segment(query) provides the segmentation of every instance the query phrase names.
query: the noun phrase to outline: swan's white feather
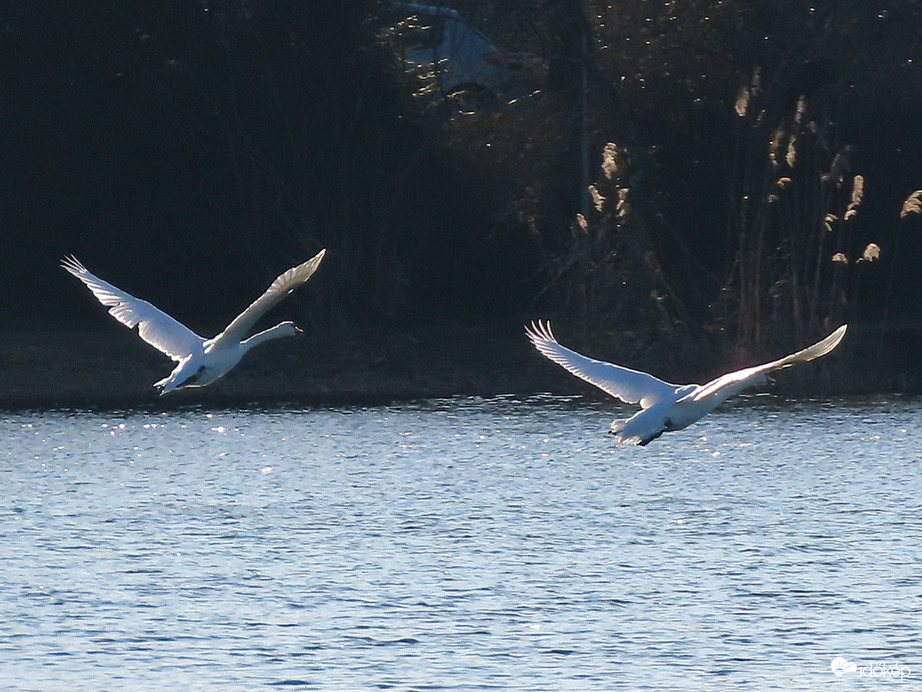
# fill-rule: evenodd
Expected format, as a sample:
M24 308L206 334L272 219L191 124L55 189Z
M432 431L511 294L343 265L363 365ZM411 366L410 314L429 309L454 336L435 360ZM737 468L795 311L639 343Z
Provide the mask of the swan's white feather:
M844 337L848 325L842 325L821 341L797 352L771 362L743 369L720 376L702 386L693 395L694 400L701 400L713 395L728 387L748 382L761 375L765 375L773 371L789 367L797 363L810 361L825 355L835 349Z
M325 248L309 260L286 271L275 279L266 291L252 303L225 328L214 340L216 344L223 341L238 342L242 341L261 316L273 307L302 284L309 280L319 266L325 254Z
M178 362L202 346L204 339L181 323L148 302L138 298L108 283L89 272L83 264L72 255L62 260L62 267L85 284L101 304L109 308L109 313L128 328L138 327L138 334L146 342L174 360Z
M644 409L651 407L659 400L672 397L680 386L667 383L651 375L625 367L587 357L562 346L556 339L551 329L550 323L538 321L526 327L526 333L538 351L573 374L603 390L610 395L626 403L638 404Z

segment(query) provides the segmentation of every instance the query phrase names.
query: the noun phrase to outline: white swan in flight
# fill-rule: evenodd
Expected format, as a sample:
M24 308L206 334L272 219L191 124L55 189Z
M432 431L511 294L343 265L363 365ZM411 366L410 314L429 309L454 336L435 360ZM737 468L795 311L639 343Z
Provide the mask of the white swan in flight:
M153 384L162 395L186 387L201 387L214 382L231 370L252 347L271 339L292 336L302 332L293 322L285 321L248 338L244 338L261 316L314 274L326 252L322 250L306 262L288 270L275 279L266 291L239 315L218 335L210 339L205 339L153 305L135 297L100 279L91 273L73 255L62 260L61 266L85 284L102 305L110 308L108 312L120 322L130 328L137 327L141 338L178 363L169 376Z
M731 396L750 386L767 383L769 372L821 357L836 348L846 333L847 325L842 325L828 336L814 345L775 361L725 374L703 385L692 384L680 385L669 384L649 374L584 356L560 345L552 333L550 324L538 321L526 328L527 335L539 352L570 372L626 403L639 404L642 409L629 419L619 419L612 422L611 432L617 435L620 444L645 445L666 432L683 429L712 411Z

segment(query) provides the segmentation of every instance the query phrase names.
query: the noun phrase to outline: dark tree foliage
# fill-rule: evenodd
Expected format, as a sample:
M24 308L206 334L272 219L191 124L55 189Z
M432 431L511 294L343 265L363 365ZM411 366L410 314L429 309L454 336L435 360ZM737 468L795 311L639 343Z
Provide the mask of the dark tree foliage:
M73 251L101 274L160 300L166 309L211 280L214 289L193 292L197 299L220 305L250 299L277 272L328 246L329 254L319 279L298 296L312 303L311 315L327 323L384 318L406 312L420 267L437 255L431 248L478 212L477 202L467 201L452 218L441 217L446 206L470 195L447 161L437 119L413 102L399 64L378 38L372 2L323 0L106 2L8 2L0 7L0 33L5 97L0 116L4 134L0 162L7 174L0 190L6 220L2 243L4 262L24 271L4 279L20 290L31 283L50 301L59 287L55 280L30 283L29 277L50 277L61 254Z
M922 248L920 121L922 110L922 3L914 0L691 0L687 2L540 0L459 0L454 4L533 78L533 92L493 110L460 116L434 97L421 99L376 20L377 0L223 0L110 2L0 0L0 108L3 228L0 246L6 312L36 302L51 307L70 295L55 261L72 251L102 275L170 309L180 305L192 315L218 313L201 331L221 327L230 303L249 301L280 270L328 246L326 265L297 300L311 307L299 318L346 326L438 317L565 315L590 330L605 324L643 352L650 343L724 345L744 359L790 349L843 319L881 334L868 361L901 360L899 338L916 338L922 277L915 264Z

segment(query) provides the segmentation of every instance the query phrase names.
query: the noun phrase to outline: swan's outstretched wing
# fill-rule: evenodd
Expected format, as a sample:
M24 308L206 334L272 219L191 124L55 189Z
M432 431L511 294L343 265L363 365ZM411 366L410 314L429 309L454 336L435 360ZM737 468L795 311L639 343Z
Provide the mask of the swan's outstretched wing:
M308 261L288 270L275 279L266 291L252 303L224 329L222 333L215 337L215 342L222 341L237 343L244 339L261 316L279 302L296 288L311 278L319 266L325 254L325 248Z
M170 316L146 301L137 298L100 279L87 270L75 257L71 256L62 260L61 266L85 284L101 304L109 308L109 313L120 322L130 328L138 327L138 334L142 339L174 360L179 361L201 347L204 339Z
M828 354L838 346L846 333L847 325L842 325L828 336L815 344L792 354L771 362L747 368L723 375L702 386L693 396L693 400L698 401L714 395L724 389L733 388L738 391L744 387L747 382L761 375L802 362L807 362Z
M551 331L550 323L543 323L539 321L526 328L526 333L538 351L573 374L590 383L626 403L634 404L639 403L642 408L648 408L661 399L674 396L678 386L664 382L651 375L624 367L586 357L559 344Z

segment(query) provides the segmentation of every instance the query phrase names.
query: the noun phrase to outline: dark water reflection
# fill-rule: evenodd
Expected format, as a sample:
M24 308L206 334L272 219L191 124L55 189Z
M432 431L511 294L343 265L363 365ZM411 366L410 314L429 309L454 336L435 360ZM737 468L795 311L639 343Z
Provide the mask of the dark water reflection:
M918 545L922 522L921 407L914 402L788 402L754 397L643 448L616 448L605 431L616 407L580 399L536 397L442 400L389 408L251 412L5 414L0 423L0 547L3 551L0 632L0 687L25 690L184 689L684 689L868 689L861 668L838 677L829 669L832 658L901 665L907 688L922 678L922 573Z

